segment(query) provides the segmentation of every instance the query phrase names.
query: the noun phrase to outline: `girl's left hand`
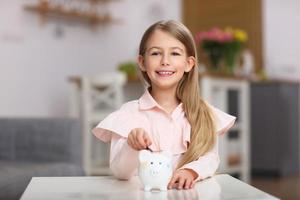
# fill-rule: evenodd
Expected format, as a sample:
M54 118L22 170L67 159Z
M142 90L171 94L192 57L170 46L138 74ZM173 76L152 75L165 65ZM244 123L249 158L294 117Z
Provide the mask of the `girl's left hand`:
M168 189L170 189L175 188L179 190L184 189L189 189L193 188L196 182L195 179L197 178L198 174L192 170L190 169L181 169L176 171L175 172L171 180L168 185Z

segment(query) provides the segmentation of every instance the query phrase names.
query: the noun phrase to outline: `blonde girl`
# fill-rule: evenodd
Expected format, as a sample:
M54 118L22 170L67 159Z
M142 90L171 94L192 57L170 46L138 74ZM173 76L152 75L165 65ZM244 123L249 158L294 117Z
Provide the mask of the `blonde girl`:
M216 171L219 164L218 145L217 138L234 125L235 117L221 111L201 99L199 85L196 47L191 33L182 23L172 20L168 21L160 21L150 26L142 37L139 50L138 63L145 82L148 86L143 95L137 100L126 103L118 110L108 116L93 129L93 133L101 140L105 142L111 142L110 161L110 168L116 177L122 179L128 179L137 173L138 151L144 149L155 151L168 150L173 154L173 164L174 174L167 188L188 189L193 187L196 181L212 176Z

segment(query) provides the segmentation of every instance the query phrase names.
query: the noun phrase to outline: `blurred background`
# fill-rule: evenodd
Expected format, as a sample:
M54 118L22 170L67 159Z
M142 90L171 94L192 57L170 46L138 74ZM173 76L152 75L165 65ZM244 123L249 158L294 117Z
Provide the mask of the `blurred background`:
M299 34L300 14L300 2L296 0L253 0L249 1L237 0L220 1L216 0L150 0L144 1L127 0L0 0L0 173L0 199L16 199L21 195L32 176L52 176L105 175L110 174L108 167L109 146L94 138L90 131L105 116L126 101L136 99L142 94L144 89L136 70L136 61L140 39L146 28L158 20L171 19L181 21L190 29L195 38L200 57L200 81L203 98L217 107L238 117L236 125L221 141L220 153L222 161L219 172L228 173L264 191L283 199L299 199L300 171L300 44Z

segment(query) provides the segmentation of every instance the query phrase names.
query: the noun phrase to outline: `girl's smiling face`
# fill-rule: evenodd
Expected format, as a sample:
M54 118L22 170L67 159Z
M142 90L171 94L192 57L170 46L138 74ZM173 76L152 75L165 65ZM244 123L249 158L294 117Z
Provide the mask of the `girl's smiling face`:
M146 72L148 76L151 81L151 86L155 88L157 87L161 89L167 89L176 87L183 76L184 72L189 72L195 64L195 57L187 55L185 46L177 39L168 33L160 30L155 30L148 40L147 42L145 54L143 56L139 55L139 65L142 71Z

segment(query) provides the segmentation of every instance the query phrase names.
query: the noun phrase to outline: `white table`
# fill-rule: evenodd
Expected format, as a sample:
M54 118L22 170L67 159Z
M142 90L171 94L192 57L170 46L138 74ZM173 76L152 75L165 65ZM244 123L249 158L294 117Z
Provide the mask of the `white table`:
M139 199L151 199L155 200L162 199L178 199L183 200L198 199L205 200L232 199L246 200L258 199L271 200L278 199L272 196L234 178L228 175L225 174L221 175L217 175L212 178L197 183L193 189L187 190L178 190L174 189L163 192L157 191L145 192L141 189L141 185L138 177L134 177L129 181L120 181L111 176L85 177L33 177L22 196L20 200L49 200L64 200L77 199L93 200L108 199L113 200L126 199L130 200Z

